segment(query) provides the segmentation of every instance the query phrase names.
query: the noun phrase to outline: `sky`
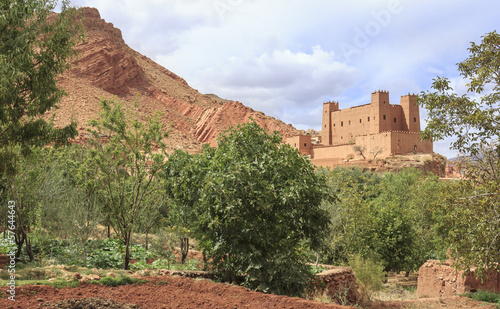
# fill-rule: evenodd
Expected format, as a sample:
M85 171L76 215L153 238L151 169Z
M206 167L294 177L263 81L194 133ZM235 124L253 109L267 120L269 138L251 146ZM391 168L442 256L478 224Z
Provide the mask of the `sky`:
M72 4L79 7L96 7L105 20L121 30L124 40L129 46L185 79L189 85L202 93L213 93L223 98L238 101L254 109L291 124L298 129L321 129L322 103L331 100L340 102L340 109L369 103L372 91L389 90L391 104L398 104L402 95L430 90L433 78L440 76L449 78L454 89L461 94L466 93L466 83L457 72L457 64L467 58L470 42L480 43L482 35L495 30L500 31L500 1L492 0L231 0L73 0ZM451 158L457 153L449 149L450 140L434 142L434 151ZM421 110L422 125L425 126L426 110Z

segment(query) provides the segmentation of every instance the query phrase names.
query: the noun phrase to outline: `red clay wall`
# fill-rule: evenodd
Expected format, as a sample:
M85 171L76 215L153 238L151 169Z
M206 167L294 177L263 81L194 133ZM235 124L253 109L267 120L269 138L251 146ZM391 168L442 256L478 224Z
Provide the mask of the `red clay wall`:
M356 304L360 298L358 287L353 271L350 267L334 267L334 268L320 273L316 275L316 289L322 290L338 304L347 303L352 304Z
M464 272L462 271L458 272L451 266L451 262L447 261L442 263L437 260L428 260L419 270L417 290L417 298L431 298L453 296L453 295L466 293L472 291L482 290L494 292L500 292L500 273L495 274L491 273L489 279L482 282L474 278L474 272L470 273L466 276L463 276Z

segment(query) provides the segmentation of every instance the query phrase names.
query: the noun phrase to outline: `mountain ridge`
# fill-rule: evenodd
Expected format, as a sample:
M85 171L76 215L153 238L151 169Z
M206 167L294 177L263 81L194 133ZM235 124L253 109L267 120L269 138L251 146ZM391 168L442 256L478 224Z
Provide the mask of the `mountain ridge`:
M57 127L68 124L72 119L77 121L80 137L85 135L88 121L96 117L99 110L99 101L103 98L117 98L129 106L137 100L139 118L144 119L158 111L163 113L162 122L170 127L169 136L165 142L169 148L180 148L197 151L206 143L215 146L217 137L230 127L253 120L268 132L279 131L284 138L300 133L293 126L254 110L237 101L225 100L214 94L205 95L192 88L184 79L131 48L123 40L121 30L102 19L97 9L87 7L79 9L80 17L86 31L86 40L75 47L78 53L72 67L59 80L59 84L68 94L61 101L56 112L55 123Z

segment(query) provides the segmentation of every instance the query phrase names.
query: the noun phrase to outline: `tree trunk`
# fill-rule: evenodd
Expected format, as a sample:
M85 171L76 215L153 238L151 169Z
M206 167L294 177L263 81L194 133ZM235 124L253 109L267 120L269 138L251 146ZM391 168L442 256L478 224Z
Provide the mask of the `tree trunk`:
M202 250L203 267L203 270L206 271L207 269L207 258L205 252L205 250Z
M131 230L130 229L127 233L125 241L126 248L125 255L124 270L129 270L130 255L129 250L130 238L131 234Z
M148 239L149 234L149 230L147 229L146 228L146 233L145 246L145 250L148 251L148 249L149 241L148 243L149 237Z
M110 231L110 225L108 220L107 229L107 238L110 239L111 238Z
M410 272L408 271L405 272L405 277L409 277Z
M18 235L16 229L15 240L17 247L16 255L16 259L19 259L21 253L22 247L22 246L24 243L25 239L23 235L21 234Z
M24 235L23 235L25 239L26 249L26 253L28 254L30 262L32 262L34 259L34 254L33 254L31 242L27 236L27 235L23 228L21 231Z
M181 240L181 264L185 264L184 263L189 251L189 238L185 237L182 237Z

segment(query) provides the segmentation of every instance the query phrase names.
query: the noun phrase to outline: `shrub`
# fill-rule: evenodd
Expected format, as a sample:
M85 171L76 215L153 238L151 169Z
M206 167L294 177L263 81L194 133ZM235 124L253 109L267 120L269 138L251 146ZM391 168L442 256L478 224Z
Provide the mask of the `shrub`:
M472 293L468 293L461 295L471 298L475 300L492 303L496 303L500 309L500 293L491 292L480 290L476 291L478 292Z
M365 259L357 255L353 255L349 260L349 265L354 271L356 280L359 286L359 290L361 297L361 301L364 302L371 300L372 293L383 289L383 282L385 278L384 266L380 262L376 262L370 259Z

